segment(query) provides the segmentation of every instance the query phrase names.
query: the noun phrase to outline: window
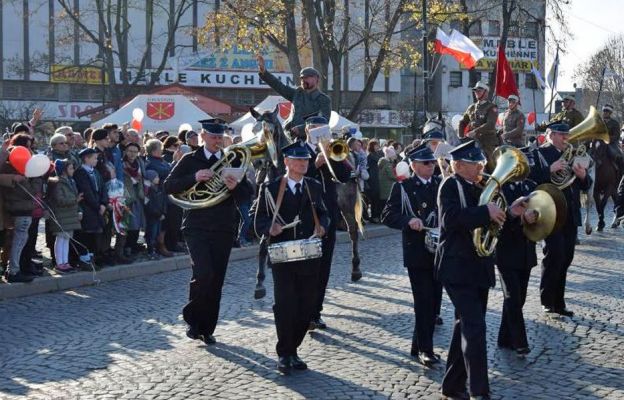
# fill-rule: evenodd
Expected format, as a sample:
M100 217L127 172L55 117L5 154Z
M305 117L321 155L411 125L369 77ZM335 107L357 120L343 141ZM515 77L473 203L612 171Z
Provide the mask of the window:
M510 25L508 35L510 37L519 37L519 27L517 22L512 22Z
M523 35L524 37L537 39L538 37L538 24L535 22L526 22L523 28Z
M470 78L469 83L469 87L474 87L476 83L482 79L482 72L472 71L470 72L469 73Z
M481 21L479 20L477 20L472 22L469 28L469 36L482 36Z
M452 87L461 87L462 85L463 72L461 71L451 71L449 77L449 86Z
M496 20L489 20L488 23L488 35L491 36L496 36L496 37L500 36L500 21Z
M525 75L525 87L529 89L537 89L538 87L537 81L535 77L532 73L528 73L526 74Z

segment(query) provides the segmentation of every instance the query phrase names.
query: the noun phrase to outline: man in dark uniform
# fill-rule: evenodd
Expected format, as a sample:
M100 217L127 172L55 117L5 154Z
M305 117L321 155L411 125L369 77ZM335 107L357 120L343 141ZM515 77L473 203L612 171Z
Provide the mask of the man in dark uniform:
M513 95L508 96L508 108L505 112L503 118L503 129L501 138L504 144L508 144L517 147L523 147L525 143L525 136L524 132L525 124L525 116L519 108L519 100L518 96L511 94Z
M323 237L329 225L328 213L323 203L321 185L313 179L305 176L311 156L307 148L296 142L282 149L287 172L285 176L281 176L262 186L258 197L249 214L254 218L254 228L258 236L270 235L272 243L277 243L310 238L314 233L317 237ZM315 310L316 304L320 258L306 260L271 264L274 283L274 304L273 308L278 341L276 347L279 371L286 374L290 372L291 368L302 370L307 368L306 363L297 356L297 349L304 339L309 323ZM302 222L290 228L283 227L291 223L297 218Z
M609 104L605 104L602 109L603 114L602 117L608 130L610 140L608 146L610 155L614 161L618 168L620 173L624 173L624 160L622 152L619 145L621 131L620 122L612 118L613 106Z
M571 317L575 314L566 308L564 297L567 272L574 256L578 226L581 226L581 216L580 191L588 190L591 185L591 180L585 168L577 163L572 166L576 178L572 184L562 190L567 203L567 217L562 228L545 239L544 256L542 263L542 271L540 287L541 303L545 312L558 314ZM563 151L567 148L567 137L570 129L568 125L563 123L557 123L549 126L547 133L549 143L539 148L538 157L535 161L536 165L531 174L534 179L538 184L551 182L551 174L561 170L565 167L565 162L560 159Z
M426 144L422 144L407 155L414 173L410 178L394 183L388 200L382 213L382 223L392 228L402 230L403 261L409 276L414 301L415 323L410 354L417 358L423 365L428 366L439 363L439 358L433 351L433 338L435 315L435 297L438 284L434 279L434 255L425 247L425 228L437 228L437 194L441 178L433 175L436 160L431 150Z
M522 309L525 303L531 270L537 264L536 247L535 243L528 239L523 232L523 225L536 222L536 216L531 210L527 210L521 216L509 218L505 223L500 233L496 248L496 261L504 297L501 319L497 343L499 347L515 350L518 356L522 357L530 352ZM536 187L536 183L528 178L520 182L509 182L502 186L502 194L509 204L520 197L529 195ZM534 166L532 150L526 146L523 150L531 166Z
M325 117L328 121L331 116L331 99L319 90L320 75L318 71L311 67L303 68L300 72L300 79L301 85L296 88L290 87L284 84L277 78L266 70L264 59L261 55L257 55L257 60L260 78L283 97L292 103L291 113L285 124L284 128L287 132L293 127L299 125L304 124L306 117L313 116L320 116Z
M551 119L552 122L562 122L568 125L570 129L581 123L584 119L582 113L575 108L575 97L571 95L565 95L563 99L563 107L562 111L558 113L553 117Z
M478 185L481 180L485 157L475 141L470 141L455 148L451 153L454 174L442 183L438 197L438 204L440 219L440 240L435 262L438 279L441 281L455 308L455 323L447 361L446 372L442 382L442 392L444 396L466 398L468 394L465 389L467 380L470 396L477 398L489 398L485 317L489 288L494 285L493 257L479 257L472 242L472 230L481 227L487 229L492 222L502 226L507 214L494 203L479 205L481 190ZM522 202L514 202L508 210L513 215L520 215L525 209Z
M309 150L312 155L314 162L310 163L306 176L316 179L321 183L323 201L329 212L330 223L326 234L323 238L323 255L321 261L316 309L310 324L310 331L318 328L324 330L327 326L321 317L322 307L329 278L336 238L336 231L338 220L342 218L338 203L336 185L349 181L351 174L351 169L346 161L340 162L325 159L322 153L316 148L322 143L312 143L309 133L311 129L327 126L328 120L324 117L309 117L306 121L307 142L303 143ZM336 176L334 177L328 167L327 162L329 162Z
M214 332L218 318L221 295L229 257L238 229L233 223L238 215L236 201L243 199L251 193L251 187L244 178L240 183L233 176L228 176L223 179L230 195L222 202L211 207L184 210L182 225L182 232L190 253L193 273L190 285L189 301L183 309L183 316L188 325L187 336L193 339L198 339L208 344L215 343ZM222 149L225 126L220 120L210 119L201 121L202 127L201 135L204 145L198 149L183 156L164 182L165 191L169 194L181 193L197 183L211 180L217 172L210 168L224 156Z
M493 170L495 162L492 158L495 148L499 145L499 141L496 130L496 123L498 116L498 109L496 105L488 100L489 85L479 81L472 89L477 102L470 105L464 114L462 119L459 124L458 134L462 141L476 140L484 152L487 159L487 170L491 172Z

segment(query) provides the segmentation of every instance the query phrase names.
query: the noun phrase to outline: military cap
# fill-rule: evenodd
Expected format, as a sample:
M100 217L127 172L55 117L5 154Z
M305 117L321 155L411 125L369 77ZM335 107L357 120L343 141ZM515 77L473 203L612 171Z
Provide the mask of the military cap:
M169 132L165 130L160 130L155 133L155 137L161 139L162 137L166 137L169 136Z
M83 158L92 154L97 154L97 151L93 148L86 148L84 149L83 149L78 153L79 157Z
M226 126L225 125L225 121L217 118L212 118L210 119L206 119L198 121L201 125L203 130L210 134L215 135L223 135L225 131Z
M567 94L563 96L563 100L566 101L564 100L576 101L575 96L570 94Z
M446 140L445 133L439 129L434 128L424 133L423 138L424 141L436 140L440 140L442 141Z
M328 121L325 117L321 116L311 116L306 119L305 122L306 125L327 125Z
M481 81L478 81L472 89L473 90L479 89L483 89L487 91L489 91L489 86L485 83Z
M94 130L92 134L92 139L95 141L104 139L108 137L108 130L103 128L99 128L99 129Z
M198 136L198 133L193 130L189 130L185 132L185 140L186 142L190 139L194 137Z
M407 156L410 161L422 162L429 161L434 161L436 160L433 153L427 144L424 143L412 150Z
M608 104L605 104L602 108L603 113L605 111L613 112L614 109L612 105Z
M512 100L517 102L519 101L519 97L516 95L513 94L509 95L507 99L508 101L512 101Z
M481 162L486 160L486 159L481 149L478 145L473 139L456 147L450 151L451 160L456 161Z
M311 76L320 77L320 75L318 71L315 68L311 67L306 67L300 70L300 78L308 77Z
M296 159L307 159L311 158L311 156L307 146L303 145L299 142L295 142L282 148L281 150L284 157Z
M567 134L569 133L570 128L568 124L564 123L555 123L549 125L548 128L549 131L558 133Z

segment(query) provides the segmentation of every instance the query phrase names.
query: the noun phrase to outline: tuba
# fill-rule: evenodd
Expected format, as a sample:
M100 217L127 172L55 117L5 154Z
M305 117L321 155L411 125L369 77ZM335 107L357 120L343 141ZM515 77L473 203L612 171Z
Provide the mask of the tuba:
M211 179L204 182L197 182L192 187L181 193L177 193L169 196L171 202L186 210L191 210L205 208L215 206L227 199L231 195L221 176L222 168L236 167L240 166L243 170L243 177L246 173L248 168L252 161L263 158L267 158L277 167L277 154L276 147L271 134L268 130L264 129L254 137L244 142L232 145L222 149L223 156L209 168L214 174Z
M504 145L496 149L492 157L496 159L496 166L486 183L479 200L479 205L484 205L493 202L506 211L508 206L504 196L500 193L502 185L509 181L522 181L528 176L530 169L528 161L525 155L518 149L512 146ZM481 257L488 257L494 252L501 228L502 227L493 222L486 228L480 227L473 230L473 241L477 254Z
M575 158L587 156L587 147L583 142L595 140L601 140L609 144L609 137L608 130L604 122L596 110L594 106L591 106L588 116L578 125L571 129L568 138L568 145L561 155L560 159L564 164L564 168L551 174L551 182L561 190L564 189L573 183L576 177L572 168ZM575 148L574 143L581 143Z

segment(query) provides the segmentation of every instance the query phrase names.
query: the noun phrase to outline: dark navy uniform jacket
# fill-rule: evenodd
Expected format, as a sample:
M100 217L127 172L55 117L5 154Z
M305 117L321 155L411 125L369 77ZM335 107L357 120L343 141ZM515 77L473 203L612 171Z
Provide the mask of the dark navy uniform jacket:
M440 240L435 260L437 280L444 284L461 285L484 288L494 287L494 278L493 257L479 257L473 244L472 231L479 227L488 227L490 223L489 213L486 205L478 206L481 189L457 175L453 175L443 181L439 192L438 203L440 226ZM458 182L462 187L467 207L462 207L458 186Z
M424 242L426 231L416 231L411 229L408 224L413 217L421 219L426 227L437 227L438 212L437 207L437 194L441 179L434 175L427 186L415 175L403 181L394 183L391 193L382 213L382 223L391 228L402 230L402 236L403 258L405 267L411 267L423 269L429 269L433 268L434 255L426 249ZM401 192L401 186L407 194L411 208L415 215L411 215L404 210Z

